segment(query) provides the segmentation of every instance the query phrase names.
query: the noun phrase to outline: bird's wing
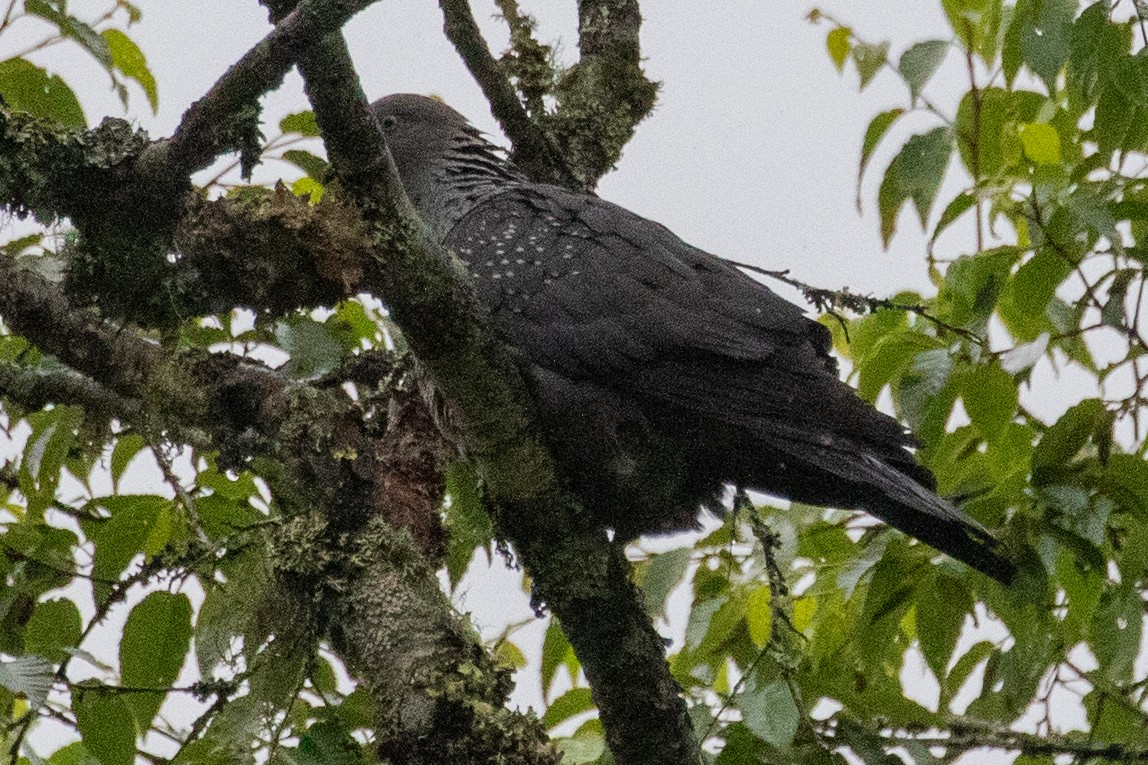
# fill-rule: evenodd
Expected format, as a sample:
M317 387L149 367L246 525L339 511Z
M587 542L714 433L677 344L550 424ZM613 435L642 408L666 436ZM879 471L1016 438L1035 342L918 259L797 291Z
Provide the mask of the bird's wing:
M468 264L481 298L492 310L510 339L532 362L571 379L589 380L642 397L652 397L714 419L777 426L788 422L817 437L830 431L881 445L880 454L912 464L904 447L912 442L895 421L874 411L837 377L827 329L806 317L800 309L722 260L684 242L666 228L603 200L545 186L528 186L487 200L456 226L446 241Z

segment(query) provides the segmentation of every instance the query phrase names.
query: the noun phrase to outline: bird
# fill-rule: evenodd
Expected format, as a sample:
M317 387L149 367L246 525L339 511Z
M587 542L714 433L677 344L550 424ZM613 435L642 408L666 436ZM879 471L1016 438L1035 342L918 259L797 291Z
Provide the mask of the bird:
M916 441L897 420L873 408L840 378L828 329L731 263L684 242L665 227L594 195L531 180L461 114L436 98L401 92L381 98L370 107L409 199L434 238L464 264L476 294L522 370L538 407L545 437L566 482L594 518L621 540L698 528L702 508L721 514L727 485L814 505L863 511L1002 583L1011 582L1016 569L998 540L978 522L937 494L935 477L913 454Z

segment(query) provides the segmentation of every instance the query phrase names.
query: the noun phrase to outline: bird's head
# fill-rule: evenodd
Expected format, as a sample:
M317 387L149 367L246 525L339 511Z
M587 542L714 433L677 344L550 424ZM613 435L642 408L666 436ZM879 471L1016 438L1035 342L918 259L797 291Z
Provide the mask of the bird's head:
M375 102L370 108L384 134L386 142L403 180L414 179L428 168L444 164L458 145L482 140L478 133L461 114L437 99L414 94L401 93L387 96Z
M407 193L426 222L441 236L478 200L496 190L506 182L521 179L521 174L503 158L499 149L485 139L462 115L439 100L419 95L402 93L387 96L372 104L371 110L381 129Z

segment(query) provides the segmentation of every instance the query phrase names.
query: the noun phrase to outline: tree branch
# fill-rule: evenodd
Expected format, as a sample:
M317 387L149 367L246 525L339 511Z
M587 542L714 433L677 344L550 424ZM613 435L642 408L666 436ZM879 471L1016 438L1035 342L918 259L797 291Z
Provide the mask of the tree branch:
M332 164L373 232L381 277L376 287L415 353L459 415L468 452L485 479L498 510L497 523L513 543L534 580L535 592L558 616L589 677L612 751L619 763L697 763L700 755L680 691L668 672L662 644L643 609L623 555L556 484L554 466L538 435L537 419L526 385L498 336L489 327L471 289L413 212L379 131L369 113L340 35L333 35L300 59L300 67ZM408 757L441 761L441 751L421 749Z
M581 188L581 184L566 164L561 152L546 133L530 119L513 86L496 59L492 55L473 16L468 0L438 0L444 16L444 31L487 98L492 111L512 145L510 159L536 181L556 184L569 188Z
M975 750L992 749L1016 751L1031 757L1054 757L1068 754L1080 761L1100 760L1117 763L1148 763L1148 749L1127 746L1122 744L1095 742L1082 738L1050 733L1042 735L1017 731L987 723L963 718L951 720L949 729L929 734L863 727L859 721L850 719L846 725L864 730L868 736L880 739L890 747L913 743L942 748L949 752L949 756ZM848 735L841 735L840 724L832 719L818 722L819 731L831 741L838 740L848 746Z
M557 144L563 147L566 161L585 188L592 189L600 178L616 164L624 147L633 135L635 127L652 109L656 99L657 85L646 78L641 68L640 36L641 15L638 0L579 0L579 34L580 62L565 72L558 82L555 93L559 106L552 120L552 133Z
M13 330L42 344L43 349L78 364L116 390L95 400L127 403L115 416L144 420L163 430L202 429L208 434L204 446L242 457L253 449L282 463L282 470L265 475L293 523L279 534L278 546L292 552L276 560L277 575L296 585L276 589L278 596L300 601L277 606L296 615L332 613L336 639L360 674L404 721L417 709L434 711L421 721L450 742L448 762L483 764L500 755L506 763L553 765L558 759L538 721L505 708L511 672L486 655L479 639L453 611L428 561L440 560L442 541L421 519L436 518L441 501L443 463L435 429L416 386L397 383L380 391L361 390L358 403L351 402L336 385L324 390L293 383L260 365L226 355L168 357L165 350L126 331L117 332L101 324L93 312L76 312L49 283L0 259L0 313ZM19 383L23 371L10 375L0 366L0 389ZM102 389L94 381L70 386L79 392ZM387 378L410 376L392 364ZM388 738L401 751L409 738ZM316 529L311 536L297 534L299 527ZM167 392L158 396L148 387L159 385ZM73 384L81 375L61 372ZM382 369L372 363L377 385ZM307 517L323 519L312 528ZM252 440L252 431L266 435Z
M376 0L302 0L294 11L283 18L265 38L252 48L217 81L205 96L194 103L185 113L178 128L170 139L158 142L141 155L139 165L162 175L185 176L208 165L219 154L236 147L235 120L263 94L278 87L303 50L333 31L341 28L349 18Z

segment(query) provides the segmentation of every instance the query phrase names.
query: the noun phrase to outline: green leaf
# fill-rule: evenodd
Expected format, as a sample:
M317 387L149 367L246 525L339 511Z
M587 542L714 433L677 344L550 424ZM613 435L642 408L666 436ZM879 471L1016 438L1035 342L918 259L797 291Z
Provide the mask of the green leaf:
M84 746L82 742L76 741L57 750L48 758L47 765L100 765L99 761L94 758Z
M103 765L134 765L136 752L135 740L136 734L131 712L123 695L101 691L97 689L80 687L73 691L73 709L84 746Z
M973 256L962 256L950 264L946 271L937 299L937 311L941 317L950 323L969 328L984 327L998 302L998 298L1008 282L1010 271L1022 253L1015 247L1003 246L980 252Z
M746 610L746 624L751 639L758 648L764 648L769 642L772 630L772 620L773 614L771 606L772 594L768 585L760 585L750 591L747 599Z
M78 608L73 601L61 598L38 603L24 630L24 647L26 652L44 657L54 663L60 663L70 655L68 649L78 647L82 636L82 619Z
M1142 273L1137 269L1119 269L1113 272L1106 299L1101 311L1102 323L1121 331L1126 325L1125 303L1129 286Z
M874 567L867 591L859 625L866 633L866 639L858 647L868 671L875 671L877 667L888 661L892 652L899 656L903 649L897 647L896 642L902 617L912 603L919 576L917 572L922 560L909 556L903 539L895 539L887 546L885 555Z
M136 433L131 433L121 437L117 440L112 452L110 460L110 467L113 487L117 486L125 471L132 460L146 445L143 437Z
M1031 342L1017 345L1000 355L1000 367L1010 374L1016 375L1031 369L1046 353L1049 343L1049 334L1044 332Z
M965 49L979 53L985 62L990 62L994 59L1001 18L1001 0L942 0L942 4L948 18L950 25Z
M1071 408L1050 428L1046 431L1034 450L1032 460L1033 483L1038 485L1050 482L1055 474L1070 463L1091 438L1111 436L1112 415L1099 399L1087 399Z
M1126 58L1111 70L1101 82L1101 90L1096 106L1092 134L1095 138L1101 153L1110 153L1114 151L1141 151L1148 147L1148 128L1145 124L1145 116L1148 112L1148 60L1142 56Z
M1079 0L1018 0L1007 35L1016 41L1025 65L1045 83L1049 94L1056 93L1058 74L1070 55L1072 28Z
M62 36L75 40L86 50L106 69L110 69L112 65L112 57L106 41L90 25L66 13L66 0L25 0L24 7L27 13L38 16L55 25Z
M1052 125L1041 123L1021 123L1018 127L1018 133L1025 155L1036 164L1057 164L1061 163L1060 140L1059 135Z
M82 410L72 406L58 406L53 409L28 414L26 419L32 431L25 445L17 477L22 491L28 499L28 513L38 518L54 500L66 456L75 442L75 433L82 421Z
M875 45L859 42L854 45L851 52L860 77L860 88L864 90L882 67L886 64L888 59L889 43L885 42Z
M949 42L942 40L929 40L916 43L903 53L898 64L898 68L910 90L911 99L915 102L924 86L936 71L944 59L949 47Z
M335 312L325 322L329 332L338 339L345 354L351 354L369 347L375 347L383 343L383 334L374 317L368 313L361 302L357 300L346 300L338 304Z
M266 601L270 577L268 560L253 551L238 556L226 570L227 582L213 584L207 591L196 618L194 645L201 676L210 677L218 664L229 661L234 653L233 638L244 637L245 644L261 642L264 636L249 634L255 632L260 610Z
M972 370L964 382L962 397L966 410L972 422L987 440L993 440L1012 419L1016 411L1018 399L1018 386L1011 376L997 365L981 365Z
M238 500L219 494L196 497L196 510L203 530L211 540L220 540L233 535L265 519L264 515L251 505L249 500Z
M874 401L885 386L902 375L912 364L918 354L943 347L936 338L912 330L889 334L878 340L858 362L858 391L862 397L869 401Z
M1099 672L1112 683L1127 683L1131 681L1135 662L1139 651L1142 629L1144 607L1140 596L1134 587L1128 584L1122 584L1105 591L1102 595L1092 622L1089 640L1099 665Z
M737 707L742 711L742 721L751 732L774 747L783 749L789 747L796 735L800 718L799 711L789 688L784 679L776 676L765 678L765 673L758 671L751 675L742 692L736 699Z
M973 600L964 584L958 579L945 575L938 570L933 572L916 590L915 615L916 629L922 653L935 676L941 681L945 679L949 662L955 649L967 616L972 612Z
M856 197L858 211L861 209L861 184L873 152L885 134L898 118L906 111L901 108L895 108L876 115L869 123L863 141L858 174Z
M557 739L555 743L562 754L562 765L581 765L600 762L602 756L606 751L605 737L601 732L589 731L569 737Z
M292 765L363 765L366 761L362 747L337 720L324 720L311 725L299 738L299 745L288 762Z
M844 66L852 48L851 36L852 30L848 27L838 27L833 29L828 33L826 41L827 49L838 71L843 72Z
M717 757L713 765L744 765L748 763L762 763L769 762L769 752L767 746L757 736L753 735L743 723L737 722L727 727L724 732L725 743ZM831 760L824 762L819 759L817 765L844 765L845 760ZM704 729L695 724L695 730Z
M339 707L339 717L350 730L373 727L380 718L371 695L364 686L361 685L343 700Z
M1018 124L1035 121L1044 99L1040 94L1024 90L1007 91L997 88L985 88L975 93L971 91L963 97L958 107L956 123L957 144L962 160L971 175L977 180L994 177L1018 167L1023 154L1018 132Z
M726 587L709 597L699 596L690 613L685 636L686 649L694 658L703 660L712 657L720 657L728 648L731 639L740 634L737 629L744 623L747 604L746 593L741 589L730 590L726 580ZM704 575L700 567L695 577L695 588L698 589L699 577L703 577L703 589L707 589L704 584Z
M836 577L835 583L837 588L841 590L845 599L851 599L862 578L871 571L881 559L892 537L890 533L883 533L879 531L865 534L860 541L860 555L841 568Z
M126 77L136 82L143 90L154 115L158 109L158 87L155 79L147 64L145 55L132 39L120 30L112 28L104 30L101 34L109 50L112 64Z
M308 678L315 690L321 694L328 695L338 693L338 678L330 661L318 653L313 659Z
M946 229L962 215L975 206L977 199L975 195L966 191L959 194L950 201L943 211L935 227L929 243L930 250L942 233Z
M1056 557L1056 572L1059 583L1063 589L1068 602L1063 622L1066 643L1075 644L1086 639L1088 629L1091 625L1103 591L1106 587L1105 577L1100 573L1103 569L1084 569L1066 547Z
M1013 336L1022 341L1031 341L1051 328L1047 313L1048 306L1061 283L1072 274L1072 265L1050 247L1043 247L1013 274L1000 297L998 307L1002 321Z
M936 348L918 353L910 364L892 384L895 408L901 417L906 420L917 435L923 438L943 428L943 422L947 420L956 396L949 383L954 367L954 356L948 348Z
M450 499L450 503L445 512L444 525L449 535L446 565L451 588L456 587L467 569L476 549L485 549L493 539L493 528L482 499L477 475L469 464L461 460L456 460L446 470L446 492Z
M951 130L941 127L922 135L912 136L888 167L879 190L878 199L883 244L887 247L895 231L897 216L906 200L912 200L923 228L925 228L932 205L948 165L953 146L953 134Z
M952 698L956 695L977 666L997 650L992 641L982 640L971 646L956 662L946 676L942 676L942 707L946 706L947 700Z
M683 547L652 556L645 568L640 583L643 594L646 611L652 618L664 616L666 601L671 592L680 584L692 557L692 547Z
M27 699L31 707L35 709L44 704L52 687L54 676L54 669L51 663L41 656L30 655L0 662L0 686Z
M35 117L56 121L65 125L82 127L86 125L86 119L78 100L69 86L59 76L48 74L45 70L22 58L15 58L0 62L0 96L11 109L27 113Z
M310 152L296 149L290 149L283 152L283 158L300 168L310 177L321 182L327 174L328 164L325 160Z
M311 204L317 204L322 198L326 190L325 186L320 182L309 176L304 176L293 182L291 186L291 191L295 196L308 198Z
M297 133L306 137L320 137L321 133L319 129L313 112L309 110L291 114L284 117L279 124L279 128L282 133Z
M275 327L275 336L278 343L291 357L284 367L293 378L305 380L316 378L334 370L340 361L342 353L340 345L323 324L306 317L302 317L289 321L278 321Z
M1101 485L1105 494L1125 510L1135 514L1140 522L1148 521L1148 462L1136 455L1124 454L1112 454L1106 466Z
M595 708L590 688L580 687L571 689L553 701L547 708L542 717L542 722L545 728L549 730L571 718Z
M109 517L85 521L81 524L86 534L95 544L93 563L93 589L98 603L110 593L110 581L117 580L125 569L139 553L153 555L165 546L170 537L175 513L172 500L157 495L121 495L94 499L87 504L88 509L104 508L110 513Z
M1076 113L1081 113L1093 104L1097 95L1097 90L1127 60L1132 38L1130 25L1110 22L1110 2L1102 0L1086 8L1074 22L1070 35L1070 51L1067 68L1066 83L1071 105Z
M516 669L523 669L528 663L524 653L517 645L508 639L498 641L494 651L495 657L501 662Z
M570 673L571 681L577 677L578 667L577 660L556 618L552 617L545 634L542 652L540 672L544 697L548 695L559 668L565 665Z
M148 730L166 695L166 689L174 683L184 662L190 645L192 608L189 600L184 594L159 591L150 594L132 609L125 625L119 652L122 683L130 687L156 689L156 693L132 693L126 699L141 734Z

